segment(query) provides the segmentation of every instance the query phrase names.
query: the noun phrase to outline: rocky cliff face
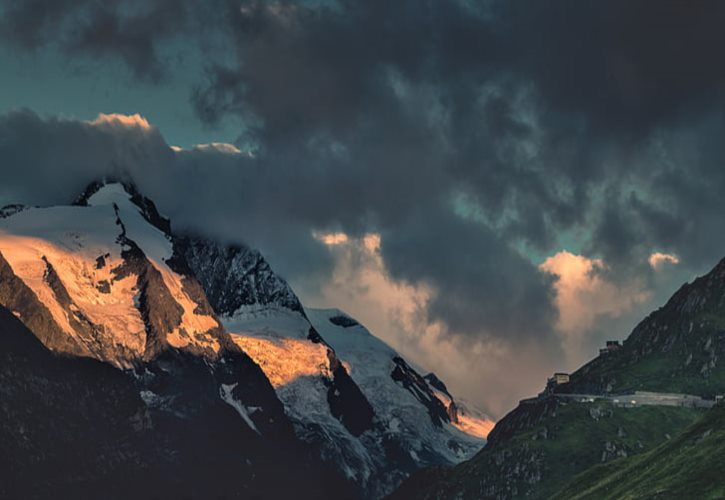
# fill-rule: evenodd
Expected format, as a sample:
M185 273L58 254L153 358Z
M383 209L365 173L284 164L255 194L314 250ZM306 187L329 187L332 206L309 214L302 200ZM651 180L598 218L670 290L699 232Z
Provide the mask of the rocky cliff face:
M244 380L244 374L225 373L216 380L199 358L188 359L186 354L165 354L156 362L145 365L135 377L95 359L60 356L51 352L7 309L0 307L0 448L0 498L248 498L250 494L263 498L322 498L336 496L347 498L352 494L340 480L328 474L314 456L291 438L291 427L278 412L279 426L260 425L258 433L242 422L234 407L218 397L218 383ZM228 356L224 365L246 366Z
M185 262L191 272L199 279L214 310L220 316L230 317L244 306L253 307L262 307L275 306L302 313L303 308L299 300L287 283L273 272L269 265L258 251L239 245L224 245L205 238L183 236L174 238L174 249L177 256Z

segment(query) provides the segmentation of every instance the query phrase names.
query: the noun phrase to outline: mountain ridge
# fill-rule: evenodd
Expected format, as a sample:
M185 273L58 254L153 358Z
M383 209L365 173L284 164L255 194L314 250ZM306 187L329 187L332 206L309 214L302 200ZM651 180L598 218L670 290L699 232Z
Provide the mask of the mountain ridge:
M260 253L243 245L223 245L204 237L173 233L170 221L130 183L108 180L91 184L72 206L7 208L0 219L0 307L7 307L51 352L73 359L92 358L112 365L129 378L154 420L177 423L177 419L226 419L220 414L231 411L247 440L268 439L311 459L311 468L340 478L328 481L339 496L382 497L412 472L428 464L457 462L483 445L482 437L459 430L447 409L455 404L449 393L443 394L393 352L354 320L338 310L334 315L346 318L343 327L322 316L313 321L294 291L271 269ZM368 378L359 378L361 367L336 329L366 340L355 347L368 350L376 368ZM383 388L390 395L381 401L376 390ZM273 454L273 445L257 447Z

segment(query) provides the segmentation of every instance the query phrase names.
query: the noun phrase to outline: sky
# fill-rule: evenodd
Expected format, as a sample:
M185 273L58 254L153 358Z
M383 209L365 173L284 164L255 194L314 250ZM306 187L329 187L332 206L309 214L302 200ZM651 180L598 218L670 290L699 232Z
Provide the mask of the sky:
M607 339L624 339L639 320L664 303L680 285L714 266L725 254L725 59L725 5L720 2L643 1L353 0L279 1L243 0L0 0L0 203L46 204L70 202L87 183L107 175L128 177L170 217L175 228L258 247L308 306L344 308L422 369L434 371L458 394L500 418L520 400L541 390L551 372L574 370L592 357Z

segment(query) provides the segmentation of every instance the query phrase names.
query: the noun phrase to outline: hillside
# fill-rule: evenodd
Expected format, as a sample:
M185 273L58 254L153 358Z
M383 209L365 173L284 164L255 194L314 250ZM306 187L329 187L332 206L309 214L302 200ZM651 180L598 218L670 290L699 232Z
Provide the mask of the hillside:
M709 397L725 393L725 367L722 362L722 357L725 352L725 259L706 275L682 286L665 305L640 322L624 342L621 349L596 358L571 375L571 382L561 387L562 392L585 393L619 393L640 390L694 394Z
M523 401L499 422L490 434L486 447L473 458L455 467L431 469L416 474L403 484L393 498L544 498L558 491L574 477L593 466L607 463L619 458L651 452L693 424L704 411L689 407L695 400L702 406L708 406L707 400L700 401L697 397L712 399L725 392L725 366L721 361L725 346L725 261L721 261L711 272L681 287L666 304L639 323L622 346L602 354L572 374L569 382L549 387L538 397ZM638 399L636 391L689 394L695 397L672 395L674 402L664 395L646 398L648 404L661 405L623 404Z
M723 498L725 494L725 481L721 469L725 459L725 406L718 405L689 427L671 440L651 451L638 456L614 461L608 464L594 467L578 476L553 498L569 500L595 498L599 499L696 498Z
M575 475L588 468L624 456L631 456L656 447L697 419L704 411L691 408L648 406L630 408L620 407L607 402L582 403L549 398L544 400L523 404L499 422L489 437L488 445L472 459L451 469L442 468L423 471L415 475L400 488L392 498L442 499L447 498L475 499L480 498L546 498L568 483Z

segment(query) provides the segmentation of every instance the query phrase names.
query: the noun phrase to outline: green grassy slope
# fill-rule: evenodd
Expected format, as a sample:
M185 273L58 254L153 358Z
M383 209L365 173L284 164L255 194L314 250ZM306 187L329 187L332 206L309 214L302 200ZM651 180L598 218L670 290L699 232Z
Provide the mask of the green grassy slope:
M667 440L667 435L674 435L699 418L704 411L689 408L644 406L635 408L621 408L605 402L579 403L557 401L554 405L550 400L543 409L532 403L530 417L514 424L516 428L500 442L493 442L471 460L452 469L440 469L425 472L405 483L393 498L462 498L511 497L546 498L560 489L579 473L593 466L620 456L629 456L651 450Z
M676 437L649 452L633 457L617 460L610 463L592 468L577 477L554 498L559 499L647 499L651 498L666 499L695 498L700 499L725 498L725 474L722 469L725 458L725 406L718 405Z

